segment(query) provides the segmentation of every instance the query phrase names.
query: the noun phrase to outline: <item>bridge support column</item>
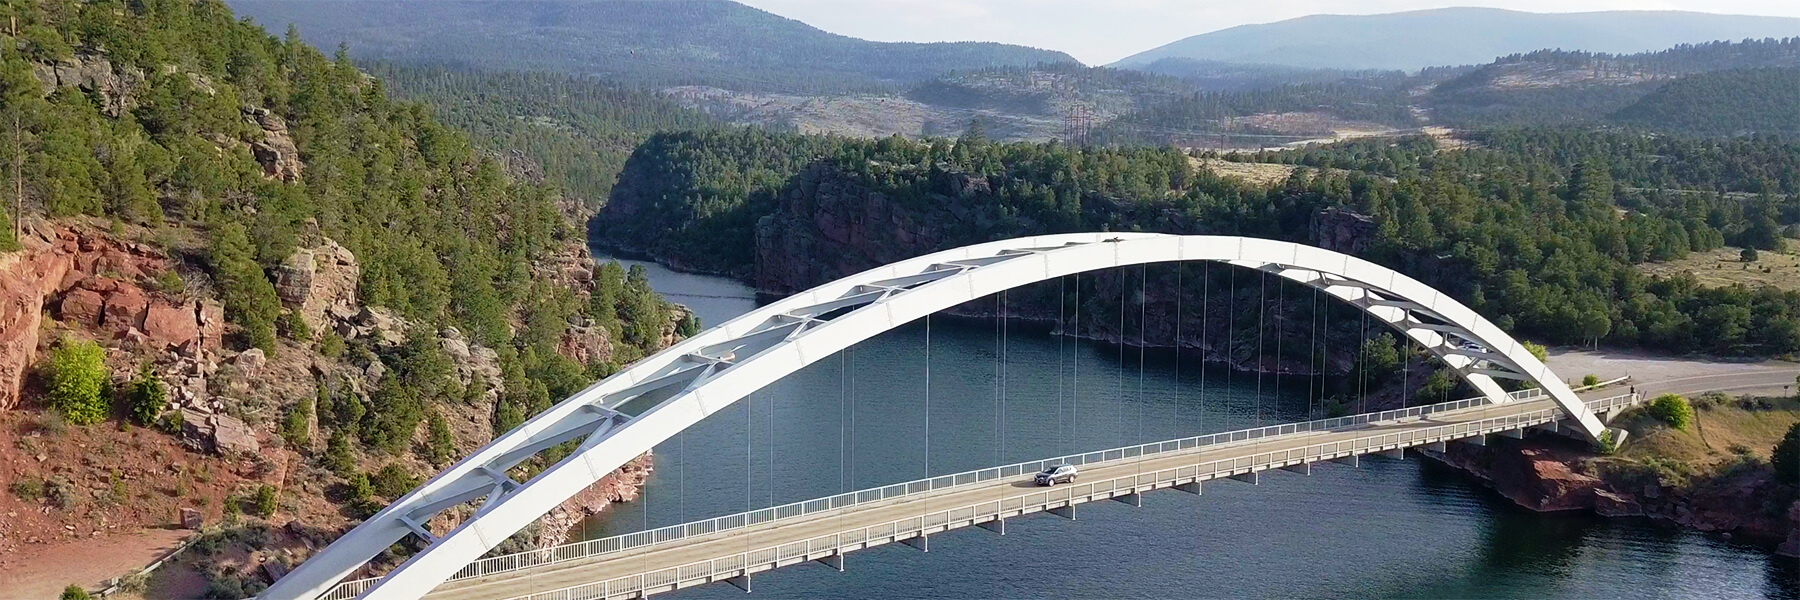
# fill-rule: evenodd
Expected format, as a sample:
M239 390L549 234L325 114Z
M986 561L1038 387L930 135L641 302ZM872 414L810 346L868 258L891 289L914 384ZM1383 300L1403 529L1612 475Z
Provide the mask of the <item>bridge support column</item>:
M826 566L834 569L839 572L845 572L844 561L844 554L834 554L819 558L815 561Z
M1175 485L1174 489L1196 495L1202 495L1202 486L1200 482L1196 481L1187 483Z
M979 527L996 533L1005 536L1005 519L997 518L992 520L982 522L975 524Z
M1049 508L1047 512L1071 520L1076 519L1073 505L1067 505L1063 506Z
M1515 439L1522 439L1526 436L1526 431L1523 427L1518 429L1506 430L1498 432L1496 434L1505 437Z
M1381 450L1374 453L1379 456L1395 460L1405 460L1404 449L1398 448L1393 449Z
M1436 442L1431 442L1422 446L1423 449L1433 452L1440 453L1446 452L1447 448L1447 443L1440 441Z
M1312 475L1312 463L1303 462L1301 463L1279 467L1282 470L1308 476Z
M1233 480L1251 484L1252 485L1259 485L1260 481L1260 472L1254 471L1247 473L1231 475L1228 477Z
M747 593L751 593L751 587L750 578L747 574L745 575L727 578L726 582L742 590Z
M1465 438L1461 438L1455 441L1474 446L1487 446L1486 434L1482 435L1478 435Z
M1329 460L1334 463L1346 465L1355 468L1360 467L1360 455L1350 455L1350 456L1334 458Z
M928 538L925 534L921 534L913 537L901 539L900 542L924 552L928 552Z
M1122 495L1113 496L1109 499L1136 507L1142 507L1142 494L1133 492Z

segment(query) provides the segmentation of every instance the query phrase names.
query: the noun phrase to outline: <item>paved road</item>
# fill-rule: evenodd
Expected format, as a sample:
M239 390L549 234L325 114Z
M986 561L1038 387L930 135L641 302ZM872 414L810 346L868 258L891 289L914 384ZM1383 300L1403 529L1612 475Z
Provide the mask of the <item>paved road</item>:
M1740 393L1792 394L1796 376L1800 376L1800 363L1771 360L1734 360L1673 358L1631 351L1606 350L1602 351L1561 351L1553 353L1546 363L1557 372L1570 378L1593 373L1603 380L1629 375L1639 391L1651 395L1666 393L1688 394L1709 391Z
M426 597L437 600L496 600L630 576L887 523L937 511L1029 495L1044 491L1021 477L954 488L753 526L589 559L446 584ZM1555 403L1546 398L1503 405L1491 405L1431 415L1419 421L1373 423L1342 429L1294 434L1082 466L1080 476L1085 483L1273 451L1303 448L1314 444L1348 441L1378 433L1390 433L1511 415L1553 407ZM1617 388L1595 393L1593 397L1617 395L1626 391Z

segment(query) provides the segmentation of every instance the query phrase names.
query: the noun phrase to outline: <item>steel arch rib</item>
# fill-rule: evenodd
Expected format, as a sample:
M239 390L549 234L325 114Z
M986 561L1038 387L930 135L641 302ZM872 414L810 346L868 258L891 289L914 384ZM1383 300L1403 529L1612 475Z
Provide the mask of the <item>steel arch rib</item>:
M1523 345L1461 303L1416 280L1366 260L1311 246L1256 238L1128 233L1081 233L1018 238L948 250L891 264L828 283L757 309L659 352L559 403L456 464L361 524L271 586L261 597L280 600L317 598L393 543L416 531L431 544L369 588L362 597L381 600L418 598L551 509L655 445L743 397L795 371L864 340L940 310L1011 288L1081 272L1153 262L1214 261L1267 271L1322 290L1371 314L1436 354L1494 403L1512 400L1493 377L1519 379L1541 387L1591 440L1598 440L1605 426L1574 393ZM506 470L538 451L574 439L584 439L577 451L528 481L519 484L505 477ZM446 507L483 497L489 499L470 517L442 538L431 538L419 525Z

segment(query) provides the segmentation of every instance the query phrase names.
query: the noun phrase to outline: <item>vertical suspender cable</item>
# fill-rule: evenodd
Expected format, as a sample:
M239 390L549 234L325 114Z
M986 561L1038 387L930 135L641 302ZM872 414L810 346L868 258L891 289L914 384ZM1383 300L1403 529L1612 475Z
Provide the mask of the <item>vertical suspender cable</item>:
M1001 419L1000 440L1002 461L996 464L1006 464L1004 457L1006 453L1006 442L1010 427L1010 420L1008 407L1009 382L1007 369L1009 360L1009 330L1010 290L1002 290L1001 337L1001 386L1000 405Z
M1180 407L1182 398L1181 391L1183 384L1181 376L1181 350L1183 342L1182 333L1182 322L1185 316L1182 309L1185 292L1182 275L1186 265L1181 262L1175 263L1177 275L1176 280L1176 300L1174 314L1175 327L1174 348L1174 380L1175 384L1172 390L1174 416L1173 420L1178 437L1184 430L1181 426L1180 415Z
M1267 311L1266 295L1267 279L1267 271L1259 269L1258 325L1257 330L1256 361L1256 393L1254 407L1255 418L1254 427L1260 427L1262 422L1260 408L1263 392L1264 366L1265 319Z
M993 381L993 428L995 457L994 464L998 465L1005 464L1001 457L1000 411L1001 381L1003 368L1001 342L1001 329L1004 318L1001 314L1001 298L999 294L995 294L995 324L994 335L995 365L996 369Z
M1366 306L1363 311L1358 341L1359 356L1357 374L1358 398L1358 414L1367 413L1367 369L1366 356L1368 340L1367 331L1368 312ZM1364 297L1367 298L1367 291L1364 291Z
M1307 370L1309 388L1307 397L1308 403L1308 420L1314 419L1315 385L1317 381L1318 371L1314 368L1319 359L1318 344L1318 321L1320 316L1318 288L1313 287L1313 302L1309 320L1310 334L1310 349Z
M1281 402L1281 377L1282 373L1281 362L1284 356L1283 351L1283 338L1284 330L1279 311L1277 315L1275 366L1271 377L1274 383L1272 400L1277 403ZM1284 278L1278 273L1275 279L1278 295L1278 300L1276 306L1277 312L1285 307L1285 295Z
M1124 377L1124 350L1127 342L1125 326L1126 282L1128 276L1121 269L1119 280L1119 324L1118 335L1119 341L1117 363L1117 381L1115 397L1118 405L1117 430L1121 438L1128 438L1125 419L1126 405L1123 393Z
M1137 398L1138 412L1138 430L1136 444L1145 444L1144 417L1145 405L1147 401L1145 394L1145 363L1147 347L1147 307L1148 303L1147 292L1147 263L1140 263L1140 288L1139 301L1140 305L1139 370ZM1140 449L1140 464L1138 468L1141 475L1141 461L1142 453Z
M1064 454L1072 454L1075 446L1074 438L1078 420L1078 405L1082 394L1079 385L1079 368L1081 321L1082 314L1080 272L1074 273L1075 301L1073 318L1076 338L1072 339L1071 348L1072 370L1071 376L1070 419L1068 436L1069 448Z
M1210 261L1202 263L1203 267L1202 280L1203 296L1201 308L1202 316L1202 337L1201 344L1202 358L1200 362L1200 395L1201 405L1198 413L1199 417L1198 432L1203 434L1206 430L1206 401L1208 361L1208 354L1211 350L1209 342L1210 290L1211 286L1210 273Z
M1237 317L1235 310L1235 300L1237 289L1236 282L1238 269L1232 268L1230 272L1230 294L1228 298L1228 331L1226 343L1226 360L1227 368L1226 395L1234 394L1233 384L1235 372L1235 364L1232 359L1235 352L1235 324ZM1225 430L1229 431L1231 426L1230 411L1226 412Z
M1064 348L1068 325L1065 314L1067 301L1066 292L1068 278L1059 276L1058 307L1059 311L1055 334L1057 338L1058 359L1057 398L1057 408L1058 424L1057 435L1059 444L1064 434L1064 385L1066 353Z

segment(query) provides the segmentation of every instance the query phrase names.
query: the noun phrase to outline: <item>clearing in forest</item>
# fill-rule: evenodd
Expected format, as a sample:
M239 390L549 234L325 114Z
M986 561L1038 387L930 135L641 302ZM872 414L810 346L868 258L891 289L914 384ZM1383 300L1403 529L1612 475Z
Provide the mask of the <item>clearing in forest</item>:
M1638 266L1646 274L1668 277L1691 271L1699 282L1708 286L1724 286L1741 283L1753 289L1770 286L1785 290L1800 290L1800 256L1793 252L1759 251L1756 262L1743 262L1740 248L1724 247L1710 251L1690 253L1686 258L1660 263L1645 263Z

